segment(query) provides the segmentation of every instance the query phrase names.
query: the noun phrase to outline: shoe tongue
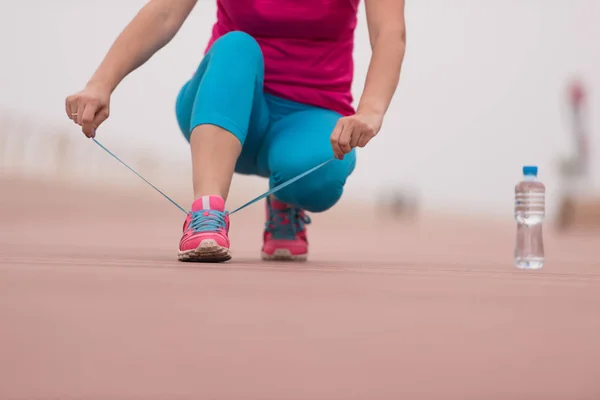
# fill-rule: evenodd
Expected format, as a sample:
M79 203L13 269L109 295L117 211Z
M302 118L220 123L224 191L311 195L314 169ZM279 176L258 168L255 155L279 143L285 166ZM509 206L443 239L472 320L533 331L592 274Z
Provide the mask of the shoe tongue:
M225 204L224 199L219 196L204 196L194 201L192 205L192 212L195 212L203 210L214 210L218 211L223 212L225 208Z

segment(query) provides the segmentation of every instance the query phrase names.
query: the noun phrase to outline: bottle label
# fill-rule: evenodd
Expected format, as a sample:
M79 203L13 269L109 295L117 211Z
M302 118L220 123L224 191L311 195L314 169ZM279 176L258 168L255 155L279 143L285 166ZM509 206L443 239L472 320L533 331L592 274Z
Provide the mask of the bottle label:
M545 208L545 193L517 193L515 197L515 206L518 211L527 211L544 212Z

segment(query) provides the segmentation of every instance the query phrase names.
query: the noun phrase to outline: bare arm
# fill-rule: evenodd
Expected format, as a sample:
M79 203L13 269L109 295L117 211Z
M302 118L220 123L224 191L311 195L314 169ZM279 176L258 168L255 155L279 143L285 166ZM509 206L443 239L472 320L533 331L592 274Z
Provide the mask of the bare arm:
M84 134L89 137L95 137L96 129L109 117L110 101L111 94L126 76L149 60L155 53L169 42L179 30L197 2L197 0L150 0L140 11L116 39L104 59L83 90L67 97L65 107L67 116L77 124L81 126Z
M383 120L397 87L405 52L405 43L406 39L404 9L405 0L365 0L368 27L372 53L364 89L355 114L339 120L331 135L330 139L335 157L341 159L355 147L365 147L381 128Z
M381 121L388 108L398 84L402 65L404 59L406 39L406 33L404 12L405 6L405 0L366 0L365 4L368 28L372 51L371 59L363 92L357 108L357 114L375 114Z
M197 0L150 0L138 13L117 38L102 62L90 80L89 84L96 84L108 87L111 93L126 76L149 60L156 52L169 43L179 30L197 2Z

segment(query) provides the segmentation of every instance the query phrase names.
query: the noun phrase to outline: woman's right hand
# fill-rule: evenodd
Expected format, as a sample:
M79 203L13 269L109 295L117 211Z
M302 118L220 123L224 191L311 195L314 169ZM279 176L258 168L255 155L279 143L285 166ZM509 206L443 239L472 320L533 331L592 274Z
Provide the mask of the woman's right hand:
M110 97L111 93L110 89L102 86L103 85L88 84L83 90L66 98L66 112L69 118L82 127L83 133L89 138L95 137L96 130L109 116Z

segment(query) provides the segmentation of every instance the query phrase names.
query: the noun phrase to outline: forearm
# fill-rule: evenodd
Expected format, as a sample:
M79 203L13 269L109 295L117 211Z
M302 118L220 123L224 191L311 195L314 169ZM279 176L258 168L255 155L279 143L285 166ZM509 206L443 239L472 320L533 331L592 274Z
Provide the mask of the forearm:
M400 30L392 30L385 32L381 32L373 42L371 59L363 92L357 108L357 113L363 113L376 114L378 118L383 119L398 85L400 74L405 52L405 34L404 29Z
M148 3L134 18L116 39L100 65L90 80L88 84L99 84L109 88L111 93L127 75L141 66L172 39L180 28L187 15L193 6L193 3L187 11L168 6L166 1L155 1Z

